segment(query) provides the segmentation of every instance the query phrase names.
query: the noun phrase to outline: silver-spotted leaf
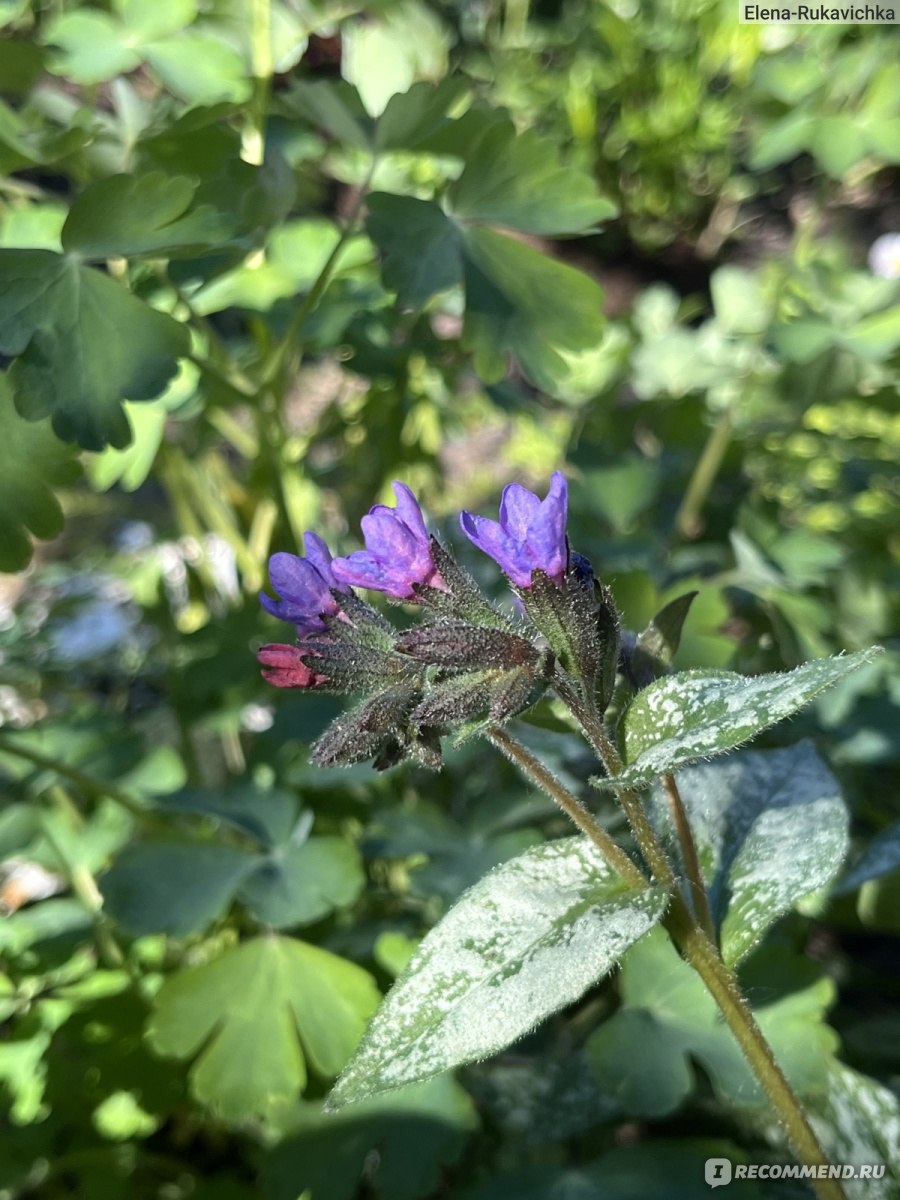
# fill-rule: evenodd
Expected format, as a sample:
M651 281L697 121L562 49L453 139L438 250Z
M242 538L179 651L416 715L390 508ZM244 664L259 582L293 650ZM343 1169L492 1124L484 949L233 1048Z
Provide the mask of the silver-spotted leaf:
M801 897L829 882L839 869L848 847L848 816L838 783L819 756L811 741L784 749L740 753L724 761L690 767L678 772L679 787L696 843L726 961L736 963L761 939L765 931ZM660 812L664 812L664 799L656 797Z
M616 964L623 952L658 922L666 903L666 893L658 888L636 889L624 884L591 844L579 836L541 845L496 868L469 890L424 940L382 1006L360 1047L329 1099L334 1108L431 1076L449 1068L494 1054L534 1028L541 1020L577 999Z
M626 766L622 773L602 783L612 786L637 786L684 764L729 751L810 703L817 695L881 653L878 647L851 654L809 662L789 672L750 676L714 670L689 671L658 680L637 695L623 716L620 732Z

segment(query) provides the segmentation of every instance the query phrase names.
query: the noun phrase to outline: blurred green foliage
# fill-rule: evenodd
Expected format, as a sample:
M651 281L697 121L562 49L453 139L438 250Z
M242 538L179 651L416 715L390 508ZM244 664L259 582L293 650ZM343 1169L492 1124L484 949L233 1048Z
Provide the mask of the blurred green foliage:
M257 607L268 555L318 528L340 552L357 546L356 521L396 477L416 488L436 528L454 542L459 508L485 509L512 477L539 486L560 465L571 476L571 537L613 589L628 629L641 630L665 602L697 589L676 665L756 672L882 641L889 649L765 744L814 735L840 777L852 816L853 849L845 884L795 905L742 967L751 997L791 1048L792 1068L837 1146L890 1158L897 1111L898 709L900 279L875 277L866 258L875 236L899 227L900 101L897 27L741 27L732 1L384 0L0 1L0 569L0 630L0 897L0 1089L12 1115L0 1133L0 1192L9 1197L342 1198L705 1196L701 1164L711 1153L759 1163L782 1149L743 1091L742 1065L688 992L670 1009L662 981L681 967L652 942L635 947L623 971L499 1058L327 1117L320 1105L377 1001L428 928L484 871L569 828L496 757L470 743L453 752L443 773L311 769L307 747L337 710L333 701L265 688L252 651L277 628ZM535 710L522 736L582 793L593 764L550 704ZM748 1182L736 1195L784 1197L788 1192ZM603 797L597 809L615 831L619 810Z

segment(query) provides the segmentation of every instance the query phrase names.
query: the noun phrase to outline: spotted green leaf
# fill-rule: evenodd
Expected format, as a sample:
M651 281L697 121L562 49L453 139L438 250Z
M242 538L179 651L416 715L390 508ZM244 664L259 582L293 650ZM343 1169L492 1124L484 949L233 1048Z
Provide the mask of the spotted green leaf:
M637 695L624 714L619 732L626 766L622 773L602 783L617 787L641 785L666 772L693 761L729 751L810 703L817 695L881 653L878 647L848 655L812 661L790 672L747 677L729 672L704 670L690 671L658 680Z
M586 839L569 838L536 847L496 868L470 889L423 941L376 1016L360 1048L334 1090L328 1103L335 1108L432 1076L443 1070L494 1054L534 1028L542 1019L575 1000L614 966L623 952L659 920L667 899L661 888L636 889L624 884Z
M762 937L766 930L800 898L830 881L839 869L848 847L848 819L839 784L818 755L811 741L772 751L740 753L724 761L699 765L679 771L677 778L698 851L726 961L733 964L745 956ZM659 812L665 813L665 801L656 796Z

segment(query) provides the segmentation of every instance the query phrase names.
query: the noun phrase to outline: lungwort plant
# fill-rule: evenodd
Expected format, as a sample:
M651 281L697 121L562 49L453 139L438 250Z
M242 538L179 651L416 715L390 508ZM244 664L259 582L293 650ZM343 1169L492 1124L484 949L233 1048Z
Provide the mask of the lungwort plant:
M318 737L312 756L322 767L371 760L379 770L407 759L439 769L444 739L486 738L569 816L580 833L534 847L491 871L465 893L421 943L331 1093L330 1106L338 1108L497 1053L582 994L617 965L626 951L660 924L712 997L804 1165L826 1167L826 1151L740 989L733 968L792 903L830 881L846 852L846 815L836 783L810 745L711 762L802 707L878 653L877 649L810 662L791 672L749 677L712 669L668 673L692 596L672 602L638 637L622 631L612 594L567 539L567 482L556 472L544 500L515 482L504 489L498 522L465 511L460 518L463 534L498 564L508 579L520 618L510 619L485 596L442 543L429 534L413 491L395 482L396 508L377 505L362 521L365 549L334 560L318 535L307 533L307 558L276 553L269 568L278 600L262 595L265 609L297 627L297 643L264 646L259 653L265 676L276 686L361 696ZM634 853L619 844L584 803L506 725L546 694L554 696L583 734L598 761L594 787L615 792L631 830ZM353 591L359 586L421 612L421 623L399 631ZM820 1178L817 1195L835 1200L844 1193L835 1178Z

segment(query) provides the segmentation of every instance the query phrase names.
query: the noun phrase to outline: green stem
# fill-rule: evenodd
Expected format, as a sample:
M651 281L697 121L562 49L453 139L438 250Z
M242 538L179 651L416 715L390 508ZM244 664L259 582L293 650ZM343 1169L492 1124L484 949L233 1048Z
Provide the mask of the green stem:
M668 802L670 813L679 843L684 871L691 885L695 909L700 922L709 939L715 944L716 940L715 927L696 846L688 818L675 778L672 774L666 774L661 777Z
M726 454L733 428L733 413L731 407L727 407L720 414L709 436L693 472L683 499L675 518L675 529L680 537L695 538L701 530L700 514Z
M112 784L97 780L66 764L0 735L0 753L8 753L41 769L45 769L72 783L89 795L111 799L144 824L163 826L126 793Z
M133 975L125 955L115 938L102 911L103 899L93 874L84 864L73 863L54 832L49 821L41 821L42 833L53 850L69 882L76 897L90 916L100 959L108 968L124 970ZM79 820L81 815L59 787L53 789L58 807L67 813L74 811Z
M761 1031L733 972L725 965L713 941L689 908L672 866L647 817L638 793L624 788L618 794L640 851L657 881L669 887L671 899L663 924L682 956L699 974L735 1037L754 1074L767 1095L801 1163L817 1167L829 1164L827 1157L803 1107ZM631 862L628 874L619 865L620 848L616 845L615 858L608 848L609 835L602 828L603 842L596 838L596 822L571 792L517 742L513 754L497 735L513 742L503 731L493 730L489 738L539 786L557 802L604 853L630 883L649 886ZM610 777L622 771L621 759L600 717L580 702L577 709L571 705L565 678L556 681L557 690L572 710ZM812 1184L819 1200L847 1200L839 1181L821 1178ZM552 791L545 780L548 776L554 786Z
M499 726L492 726L487 733L487 739L501 751L519 770L553 800L570 818L579 830L589 838L623 879L635 886L646 887L649 883L640 870L583 804L556 776L519 741Z
M683 956L698 973L712 996L785 1129L798 1159L806 1165L827 1167L830 1162L800 1101L783 1072L750 1007L742 993L734 973L724 964L716 948L703 931L694 925L687 907L683 904L670 910L665 925ZM811 1184L819 1200L846 1200L844 1189L838 1180L818 1179Z
M376 164L374 158L336 244L302 303L297 307L283 336L268 360L262 374L261 383L265 386L271 386L282 371L304 323L317 306L331 279L338 261L347 243L357 231L358 221L364 205Z

